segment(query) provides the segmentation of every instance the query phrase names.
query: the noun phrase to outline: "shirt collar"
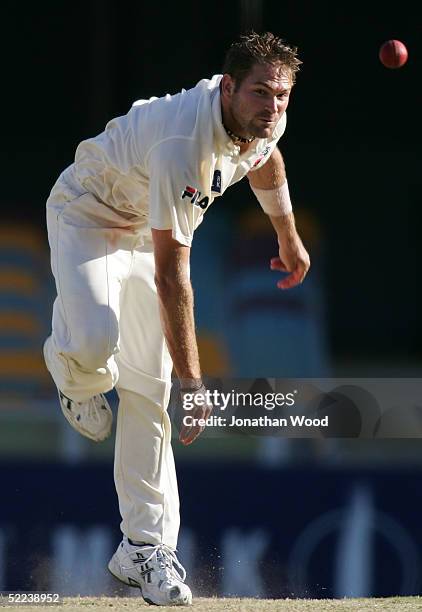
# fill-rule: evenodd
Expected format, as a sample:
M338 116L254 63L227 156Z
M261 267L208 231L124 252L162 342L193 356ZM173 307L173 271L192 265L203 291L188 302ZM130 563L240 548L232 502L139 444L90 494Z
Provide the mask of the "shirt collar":
M212 94L212 116L215 142L222 151L232 152L235 148L235 146L232 140L228 135L224 127L222 120L221 102L220 85L222 75L219 75L219 77L216 81L216 85Z

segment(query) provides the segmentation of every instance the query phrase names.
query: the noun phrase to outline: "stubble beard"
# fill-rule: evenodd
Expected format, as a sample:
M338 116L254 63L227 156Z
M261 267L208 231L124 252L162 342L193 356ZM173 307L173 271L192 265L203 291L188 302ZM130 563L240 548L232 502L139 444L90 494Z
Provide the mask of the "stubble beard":
M241 137L248 138L254 137L257 138L269 138L272 134L273 130L275 126L262 127L257 125L258 117L255 117L246 121L242 119L242 112L234 101L230 112L236 125L238 126L236 134Z
M249 131L251 132L251 136L255 136L257 138L261 138L261 139L270 137L272 134L273 130L273 126L262 127L256 126L251 122L250 123Z

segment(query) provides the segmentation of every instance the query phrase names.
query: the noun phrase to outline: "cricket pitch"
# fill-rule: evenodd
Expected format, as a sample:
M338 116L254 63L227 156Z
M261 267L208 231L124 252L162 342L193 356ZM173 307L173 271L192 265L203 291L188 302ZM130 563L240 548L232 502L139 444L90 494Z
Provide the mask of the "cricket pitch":
M243 598L200 598L195 598L192 606L183 606L176 608L201 612L304 612L414 612L422 610L422 597L367 598L363 599L346 599L324 600L298 599L280 599L276 600ZM146 609L151 607L140 598L130 597L73 597L64 599L62 605L20 605L2 606L0 610L14 610L18 608L26 611L43 609L47 612L79 612L91 610L95 612L113 612L113 610L133 612L141 608ZM175 607L163 606L158 609L165 611L175 610Z

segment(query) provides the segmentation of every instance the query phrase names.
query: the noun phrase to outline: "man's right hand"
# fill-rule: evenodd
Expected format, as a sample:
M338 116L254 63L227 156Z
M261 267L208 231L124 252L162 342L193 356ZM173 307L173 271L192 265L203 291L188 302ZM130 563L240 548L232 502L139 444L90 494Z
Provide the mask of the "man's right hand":
M182 404L183 416L183 422L179 437L180 442L186 446L191 444L202 432L205 428L205 422L212 412L213 407L207 396L207 390L203 384L199 389L194 390L186 389L180 391Z

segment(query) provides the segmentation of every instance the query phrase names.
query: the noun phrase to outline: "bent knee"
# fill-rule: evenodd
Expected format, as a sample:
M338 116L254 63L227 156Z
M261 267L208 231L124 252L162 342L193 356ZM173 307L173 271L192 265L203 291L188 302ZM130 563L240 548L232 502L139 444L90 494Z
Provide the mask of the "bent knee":
M69 348L65 352L66 356L78 362L79 365L90 370L106 367L110 357L118 352L118 334L111 336L101 333L87 332L83 337L76 339L72 338Z

